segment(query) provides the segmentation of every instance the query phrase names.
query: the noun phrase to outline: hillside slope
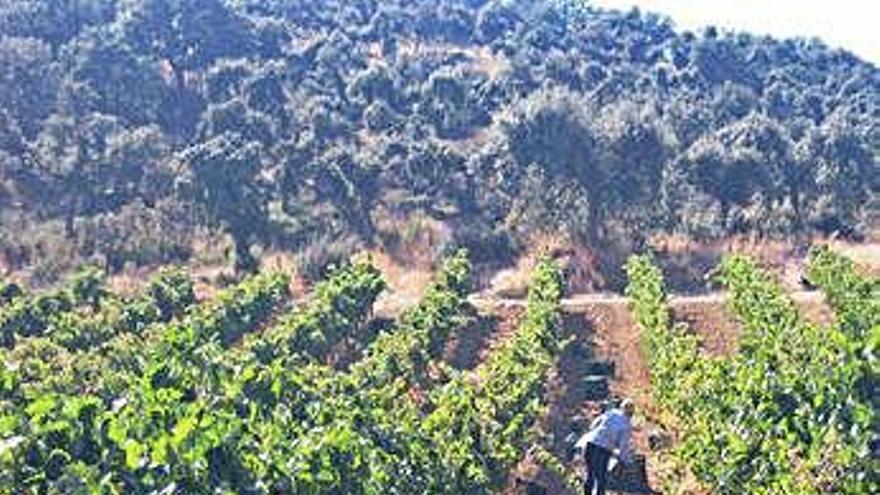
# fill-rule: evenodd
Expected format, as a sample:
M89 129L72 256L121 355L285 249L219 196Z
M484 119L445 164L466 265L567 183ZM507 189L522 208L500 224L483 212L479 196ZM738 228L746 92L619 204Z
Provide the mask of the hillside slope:
M302 271L311 278L361 247L404 248L414 239L432 235L434 260L450 245L468 246L480 265L514 259L538 237L550 234L596 249L631 253L655 233L680 233L707 240L737 234L775 237L819 233L859 238L876 221L880 138L880 70L850 54L804 39L779 40L711 29L696 33L677 30L670 21L653 13L603 11L578 0L354 0L131 0L17 0L0 6L0 269L50 283L88 260L110 271L211 257L247 271L270 251L295 252Z

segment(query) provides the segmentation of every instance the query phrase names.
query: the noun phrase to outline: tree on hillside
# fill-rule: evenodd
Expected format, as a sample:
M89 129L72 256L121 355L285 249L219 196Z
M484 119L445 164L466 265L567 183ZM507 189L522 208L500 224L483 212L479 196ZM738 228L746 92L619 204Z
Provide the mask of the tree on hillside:
M74 46L68 47L61 56L72 65L70 80L65 83L71 87L68 92L71 103L81 112L93 111L119 117L128 125L148 125L156 123L159 118L163 100L167 95L167 88L163 81L159 63L137 54L126 44L117 39L118 32L106 28L91 32Z
M176 172L168 159L170 146L168 139L156 125L120 130L110 137L104 155L99 161L101 168L97 183L101 184L112 201L107 204L107 209L116 209L127 203L131 203L141 200L148 206L154 205L161 200L170 196L173 191L173 182Z
M816 228L826 233L852 234L860 228L862 208L876 190L880 173L880 167L861 138L849 127L838 122L832 121L823 126L810 132L800 144L797 151L800 162L810 161L815 172L815 200L811 213L811 221Z
M41 178L57 202L41 204L47 213L54 213L63 217L66 235L71 239L74 235L74 222L78 216L95 214L101 211L103 202L110 190L105 186L101 172L110 141L122 128L117 119L107 115L95 113L83 116L57 114L50 117L36 141L34 147Z
M678 144L672 130L664 124L651 104L639 104L632 102L622 102L605 109L592 123L599 150L599 158L608 174L605 184L602 201L605 209L613 215L639 224L629 226L631 232L623 233L644 236L649 227L661 225L667 220L656 207L660 197L663 167L674 155Z
M207 225L220 228L232 237L234 244L236 269L249 270L256 268L256 261L250 251L252 243L264 233L268 195L258 179L262 164L262 148L258 143L246 141L239 136L232 134L225 134L186 149L179 156L186 169L186 174L181 177L177 185L180 195L191 204Z
M87 27L111 22L115 15L118 1L97 0L5 0L0 5L0 32L12 36L40 39L56 47L68 42Z
M815 40L760 37L713 28L696 33L676 30L668 18L637 10L607 11L580 0L0 0L0 136L2 196L0 235L12 252L26 252L34 238L66 248L92 234L128 240L101 243L120 264L175 257L130 252L143 238L136 230L141 219L155 232L172 220L184 223L171 252L206 225L236 234L242 260L253 239L295 249L322 239L345 239L345 246L374 241L376 219L400 219L417 211L442 221L475 248L513 253L520 242L541 230L563 229L582 242L628 241L657 230L715 237L744 232L757 235L832 233L857 235L880 198L880 69L842 50L832 49ZM242 185L229 197L243 208L205 207L204 196L169 196L170 183L182 169L194 191L224 191L223 181L182 158L190 153L218 169L237 162L229 186ZM278 227L267 236L252 232L267 221ZM178 212L196 205L204 208L201 215L181 216ZM259 196L256 207L241 199Z
M716 134L697 141L691 146L684 157L684 164L690 179L698 187L718 202L722 222L726 228L735 231L743 231L742 219L738 217L739 209L744 208L769 181L770 177L758 154L748 149L731 149L722 142Z
M163 127L178 137L188 137L194 129L203 105L202 99L195 86L203 71L220 58L241 57L251 53L255 45L249 34L249 23L226 6L221 0L138 0L131 3L123 18L125 22L121 26L124 41L138 53L150 57L164 68L172 87L161 109Z
M5 115L26 138L33 139L39 132L44 120L52 113L59 89L59 69L54 62L50 46L38 39L28 38L0 37L0 105Z
M584 234L588 239L597 240L602 236L604 219L606 212L604 202L609 191L607 185L612 172L600 158L597 148L597 140L590 124L586 101L566 90L552 89L538 92L523 103L514 117L502 125L506 145L518 168L524 170L529 166L536 166L543 171L542 175L554 183L561 185L569 183L586 194L587 218L581 218L581 225L585 226Z

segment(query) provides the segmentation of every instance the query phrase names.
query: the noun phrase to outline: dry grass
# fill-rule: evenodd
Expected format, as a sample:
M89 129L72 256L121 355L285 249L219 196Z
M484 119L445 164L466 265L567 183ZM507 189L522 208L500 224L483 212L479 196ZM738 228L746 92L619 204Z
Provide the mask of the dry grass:
M836 251L854 260L860 269L865 273L874 276L880 276L880 240L875 239L865 243L857 243L835 240L829 242L830 246Z
M376 249L363 253L381 273L387 284L387 288L379 297L374 306L374 311L378 316L393 317L400 314L407 308L417 304L428 285L434 277L433 267L429 264L405 264L386 251Z
M106 285L109 290L116 294L124 296L133 296L143 290L145 284L158 269L157 267L138 267L140 268L127 269L117 274L112 275L107 278Z
M12 270L10 265L4 254L0 253L0 277L8 277Z
M527 244L528 250L517 262L515 266L499 271L492 276L489 282L489 294L495 297L506 298L520 298L526 295L530 281L531 274L540 259L547 257L559 259L564 257L571 252L572 243L561 236L549 234L538 234L533 236Z
M472 71L484 74L488 78L493 80L500 77L511 69L510 61L504 55L495 53L487 46L472 46L438 42L426 43L412 39L398 42L398 53L401 57L410 59L443 58L453 55L464 55L469 61L467 68ZM370 47L369 54L371 61L381 59L381 47Z
M444 145L463 156L468 156L477 152L488 145L493 137L495 131L493 126L491 125L474 130L469 136L459 139L440 140ZM495 117L491 117L491 121L495 121Z
M530 274L536 265L536 260L532 257L525 256L520 258L515 267L502 270L498 272L490 279L488 292L491 296L501 298L523 298L527 293L530 278Z
M544 233L534 235L526 244L529 250L520 257L515 266L498 271L488 280L488 292L491 296L509 298L521 297L526 295L531 273L540 259L549 258L556 260L561 264L566 276L567 291L571 293L593 292L607 287L609 283L607 259L603 259L603 254L558 234Z
M311 290L311 286L304 276L300 272L297 265L295 252L286 251L270 251L263 254L259 261L259 270L265 272L277 272L286 274L290 276L290 283L288 288L294 299L298 299L307 297Z
M874 275L880 274L880 240L870 237L868 241L859 243L823 238L776 240L744 236L712 241L697 241L681 235L664 235L654 237L650 242L651 247L657 251L672 287L679 291L698 291L705 289L707 273L726 255L735 253L750 256L776 275L787 290L797 291L802 289L801 285L810 246L827 244L837 251L852 258L863 272Z

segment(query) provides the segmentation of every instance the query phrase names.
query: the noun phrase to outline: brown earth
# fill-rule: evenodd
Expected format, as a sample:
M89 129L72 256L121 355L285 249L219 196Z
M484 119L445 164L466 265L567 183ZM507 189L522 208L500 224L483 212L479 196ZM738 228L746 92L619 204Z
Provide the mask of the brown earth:
M443 360L454 368L460 370L469 370L473 369L512 335L518 325L522 310L521 308L508 308L504 310L489 314L478 314L471 324L455 332L448 341L444 351Z

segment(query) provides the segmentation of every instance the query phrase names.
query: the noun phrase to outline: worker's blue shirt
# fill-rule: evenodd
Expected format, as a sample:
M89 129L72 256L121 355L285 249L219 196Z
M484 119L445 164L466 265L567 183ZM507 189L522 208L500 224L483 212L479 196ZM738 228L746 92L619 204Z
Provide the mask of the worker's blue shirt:
M621 409L611 409L594 420L590 427L589 431L582 436L577 445L577 449L585 449L588 442L616 453L624 461L629 462L632 457L630 442L632 428L630 419Z

